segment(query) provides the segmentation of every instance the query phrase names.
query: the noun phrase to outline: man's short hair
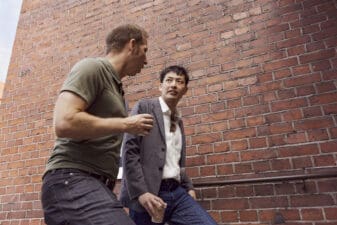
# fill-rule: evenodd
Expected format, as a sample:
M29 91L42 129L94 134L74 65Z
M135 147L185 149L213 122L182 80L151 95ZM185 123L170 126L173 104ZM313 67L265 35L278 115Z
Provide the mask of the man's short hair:
M160 76L160 81L162 84L164 80L167 73L173 72L177 74L178 75L183 75L185 79L185 80L186 87L189 81L189 76L187 71L184 67L176 65L172 65L172 66L167 67L161 71Z
M148 38L148 34L144 29L137 25L133 24L126 24L117 27L110 32L106 37L106 54L108 54L112 51L120 52L124 47L131 39L135 39L136 43L139 45L145 42L143 40Z

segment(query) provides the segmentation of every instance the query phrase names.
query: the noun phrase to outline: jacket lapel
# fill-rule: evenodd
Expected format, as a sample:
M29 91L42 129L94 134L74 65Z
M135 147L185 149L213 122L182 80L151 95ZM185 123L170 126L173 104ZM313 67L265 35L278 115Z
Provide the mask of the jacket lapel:
M159 131L160 131L160 135L164 141L164 142L166 145L165 134L164 122L163 115L159 101L158 97L153 103L153 109L152 107L153 114L155 118L158 125Z

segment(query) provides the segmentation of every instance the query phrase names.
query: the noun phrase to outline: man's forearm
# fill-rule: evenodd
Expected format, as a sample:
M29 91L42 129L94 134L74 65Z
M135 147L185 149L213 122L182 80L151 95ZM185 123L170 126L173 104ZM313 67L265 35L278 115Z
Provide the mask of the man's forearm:
M126 118L102 118L91 115L85 112L77 112L70 117L66 117L61 120L58 120L58 122L55 122L55 132L58 137L62 137L78 139L92 139L101 137L109 135L115 133L122 133L126 131Z

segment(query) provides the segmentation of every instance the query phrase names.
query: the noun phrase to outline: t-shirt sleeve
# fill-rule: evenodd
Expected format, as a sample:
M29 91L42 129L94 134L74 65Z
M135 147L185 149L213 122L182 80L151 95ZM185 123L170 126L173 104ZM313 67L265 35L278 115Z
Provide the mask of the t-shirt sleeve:
M84 59L74 65L68 76L65 81L61 89L61 92L65 91L69 91L74 93L79 96L84 100L85 100L88 105L91 105L94 101L97 95L99 95L103 89L103 85L102 78L100 71L100 65L98 61L94 59Z

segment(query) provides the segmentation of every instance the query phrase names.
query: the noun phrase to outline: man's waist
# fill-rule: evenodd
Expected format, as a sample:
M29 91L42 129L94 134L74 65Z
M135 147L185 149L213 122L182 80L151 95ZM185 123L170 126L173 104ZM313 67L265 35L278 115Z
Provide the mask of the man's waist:
M160 187L160 191L173 191L180 186L180 182L173 178L168 178L170 179L162 179Z
M44 174L43 178L48 175L52 175L56 173L68 173L73 175L77 173L85 174L98 180L108 187L111 191L114 188L116 181L115 179L112 179L104 175L102 175L95 173L79 169L75 168L55 168L57 169L52 169L48 171Z

